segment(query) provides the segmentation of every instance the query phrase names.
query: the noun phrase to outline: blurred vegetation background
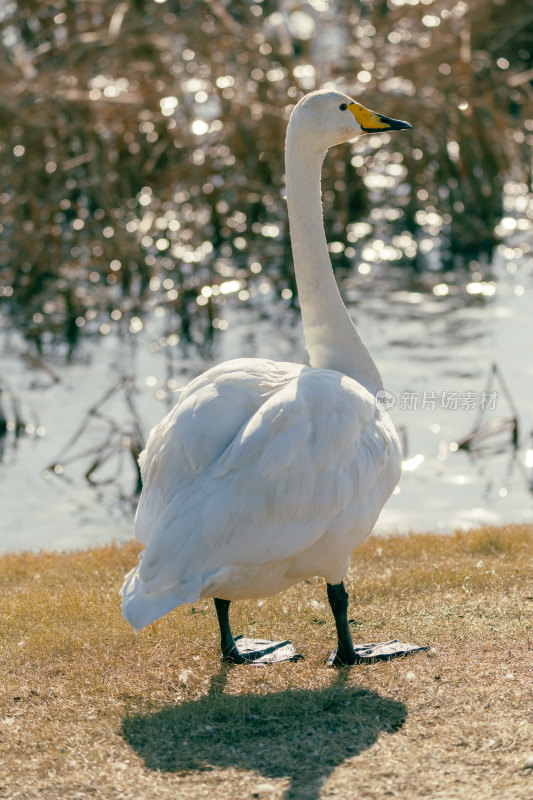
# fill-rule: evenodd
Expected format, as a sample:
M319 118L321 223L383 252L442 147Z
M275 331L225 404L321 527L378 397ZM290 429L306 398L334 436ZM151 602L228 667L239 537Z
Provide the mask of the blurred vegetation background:
M409 136L364 136L351 147L336 148L326 162L323 184L326 225L334 267L351 268L360 261L390 263L414 274L476 268L487 263L500 236L504 185L510 180L524 193L531 189L530 147L533 142L533 4L514 0L313 0L303 3L292 0L125 0L111 3L98 0L5 0L0 9L0 206L0 299L5 319L24 334L38 352L61 345L72 355L81 335L107 335L117 325L138 333L148 312L160 318L169 344L194 342L202 349L225 323L219 308L228 293L247 303L255 281L265 275L287 301L292 301L294 288L283 189L283 138L290 109L305 92L332 82L373 109L414 123Z

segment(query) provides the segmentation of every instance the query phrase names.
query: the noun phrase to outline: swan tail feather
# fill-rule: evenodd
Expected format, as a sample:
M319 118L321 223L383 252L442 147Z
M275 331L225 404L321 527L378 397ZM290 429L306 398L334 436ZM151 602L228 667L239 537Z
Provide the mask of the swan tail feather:
M137 631L138 631L165 615L177 606L189 602L194 602L197 598L190 599L182 596L173 588L160 591L148 591L146 584L139 575L139 564L126 575L120 594L122 598L122 613L127 622Z

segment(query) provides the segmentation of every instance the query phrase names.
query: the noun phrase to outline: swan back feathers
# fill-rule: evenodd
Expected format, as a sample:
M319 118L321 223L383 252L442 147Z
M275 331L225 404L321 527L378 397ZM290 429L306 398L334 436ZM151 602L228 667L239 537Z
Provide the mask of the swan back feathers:
M232 569L251 570L258 564L286 564L275 583L235 588L246 596L265 596L313 573L345 569L350 552L367 536L382 505L398 479L399 445L393 429L372 395L351 378L334 371L257 359L238 359L207 371L189 385L170 414L153 430L141 458L144 485L136 520L136 539L146 544L138 570L145 591L154 595L170 592L192 603L207 592L232 594ZM318 547L322 563L309 567L308 560Z

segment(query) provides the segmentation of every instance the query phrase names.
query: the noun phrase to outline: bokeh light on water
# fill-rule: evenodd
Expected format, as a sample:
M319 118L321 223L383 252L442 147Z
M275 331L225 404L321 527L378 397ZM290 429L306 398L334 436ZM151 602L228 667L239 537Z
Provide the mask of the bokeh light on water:
M147 364L135 378L156 377L156 384L145 384L159 404L168 404L180 378L202 367L204 358L251 353L262 319L287 337L269 352L265 341L255 354L300 358L294 282L284 196L283 140L289 112L303 93L322 85L336 85L382 113L410 120L415 127L406 134L366 136L329 154L323 176L324 213L331 258L355 319L374 314L375 326L397 322L398 332L373 341L373 326L363 331L377 360L395 381L390 350L400 346L421 361L438 360L455 334L468 346L470 329L455 331L456 320L505 306L506 291L527 303L530 289L532 199L531 186L533 23L525 5L509 1L367 0L359 4L337 0L230 2L136 2L109 7L88 2L5 2L0 11L0 56L2 63L0 230L0 320L5 334L27 358L54 372L65 353L77 367L96 352L107 353L118 338L126 354L141 348L165 365L160 374ZM437 336L426 354L417 349L415 338L431 328ZM128 455L139 431L116 438ZM429 468L411 452L413 477ZM27 421L19 426L31 438L42 425ZM237 342L240 318L252 328ZM13 434L23 417L7 413ZM99 375L103 390L116 376ZM482 380L486 362L469 379ZM123 357L135 372L135 358ZM0 390L13 388L5 377Z
M2 295L4 311L39 351L66 341L70 355L83 335L107 335L117 325L138 333L138 320L155 308L163 309L170 332L205 349L222 317L223 293L206 296L201 287L238 279L243 303L250 298L254 262L267 267L260 281L270 281L278 293L294 289L283 195L283 135L290 108L304 92L330 82L386 113L411 119L415 126L408 136L365 136L350 148L336 149L325 164L324 205L332 258L338 266L392 262L417 271L471 268L477 258L488 260L498 239L523 222L503 207L503 182L527 185L531 173L527 152L533 140L533 120L529 111L532 23L522 5L503 0L448 3L435 0L368 0L360 5L322 0L248 3L138 2L107 7L88 2L43 4L33 0L5 3L0 15L4 105L0 142L2 153Z

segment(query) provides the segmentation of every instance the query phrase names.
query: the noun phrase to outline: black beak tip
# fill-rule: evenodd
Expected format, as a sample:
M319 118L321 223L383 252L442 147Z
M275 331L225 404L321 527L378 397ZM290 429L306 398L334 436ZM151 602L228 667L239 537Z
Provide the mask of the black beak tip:
M407 121L392 119L387 117L381 116L380 117L381 120L388 125L390 130L398 130L411 129L412 125Z

